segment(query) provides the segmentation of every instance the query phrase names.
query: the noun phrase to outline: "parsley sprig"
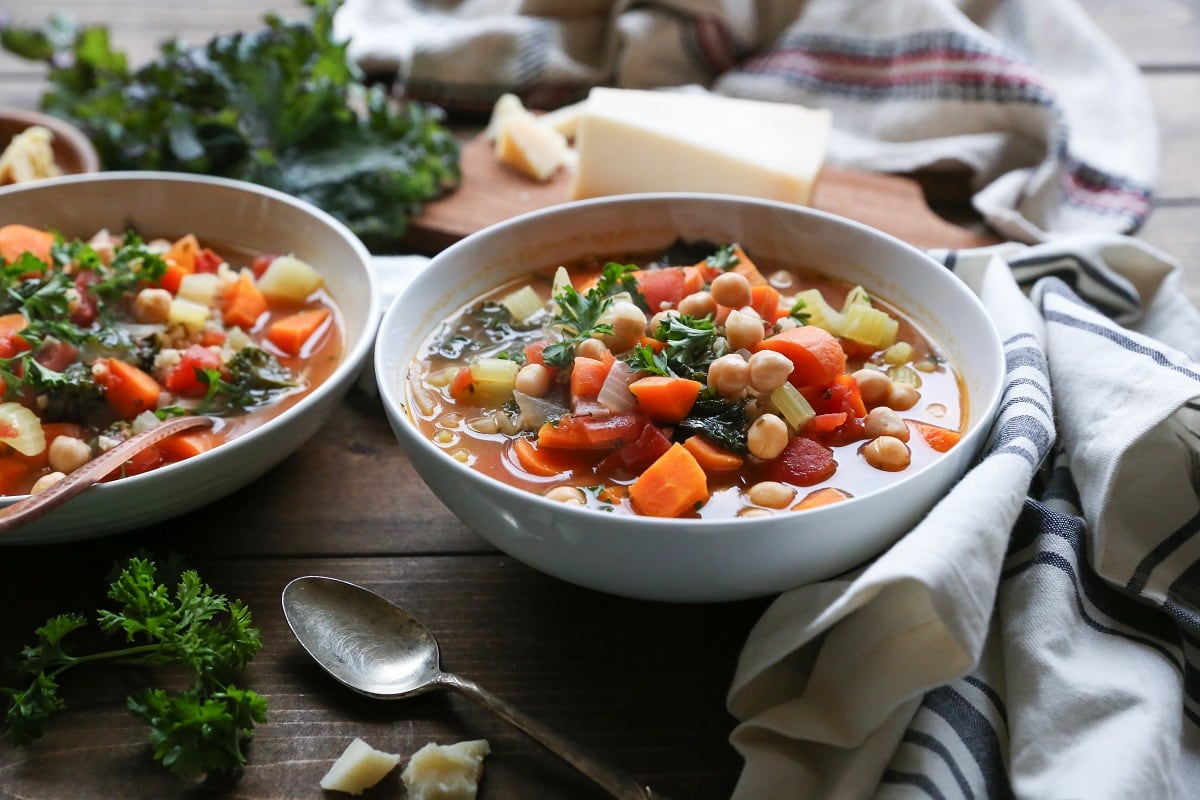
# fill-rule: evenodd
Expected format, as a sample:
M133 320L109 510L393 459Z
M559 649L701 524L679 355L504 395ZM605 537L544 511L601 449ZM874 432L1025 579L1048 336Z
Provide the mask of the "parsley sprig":
M83 615L69 612L52 618L36 630L37 641L20 652L11 679L17 688L0 688L8 702L4 733L13 744L24 745L41 736L48 720L66 705L60 694L59 677L68 670L87 664L103 662L125 665L185 667L195 680L187 690L172 692L158 687L135 691L126 701L130 711L150 723L154 757L173 772L183 776L236 770L247 762L243 746L252 735L255 724L265 721L266 700L254 692L237 687L233 682L261 647L261 639L246 605L216 593L191 569L180 574L174 591L159 579L154 560L133 556L121 570L106 594L117 609L99 609L97 623L101 633L124 640L121 647L78 654L72 645L89 623Z
M657 375L671 375L690 378L706 373L711 362L724 353L723 339L717 338L715 324L712 319L672 314L666 316L655 333L655 338L666 343L661 351L656 353L650 346L638 345L626 360L635 369Z
M634 265L607 262L602 269L602 273L596 284L583 295L570 285L565 286L553 297L559 309L550 325L563 333L564 339L545 348L543 358L547 366L568 367L573 362L576 345L588 338L611 335L613 331L611 324L601 321L617 294L627 293L644 308L646 303L638 288L633 272L638 268Z

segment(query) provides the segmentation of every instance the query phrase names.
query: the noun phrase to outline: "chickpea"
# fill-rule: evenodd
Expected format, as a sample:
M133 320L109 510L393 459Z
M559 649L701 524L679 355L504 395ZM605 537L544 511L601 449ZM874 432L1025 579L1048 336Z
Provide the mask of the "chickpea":
M800 327L800 322L792 316L785 316L776 321L775 327L778 332L789 330Z
M752 456L765 460L771 460L778 456L788 444L788 431L787 426L783 419L772 413L767 413L758 417L750 426L747 433L747 447Z
M726 272L716 277L710 284L711 295L715 302L723 306L734 308L740 308L747 305L751 302L752 295L750 283L744 275L734 272Z
M750 384L757 392L770 393L783 385L794 368L792 361L778 351L764 350L755 353L748 359Z
M747 496L751 502L759 506L778 509L786 508L795 496L796 490L792 487L782 483L773 481L762 481L751 486L747 491Z
M577 505L586 505L586 497L583 491L576 487L565 485L559 485L548 490L544 495L548 499L566 504Z
M51 468L56 471L64 473L71 473L90 460L92 456L90 448L87 443L78 438L66 435L55 437L48 447L48 461Z
M30 494L36 494L45 490L67 476L61 472L52 472L38 478L30 490Z
M679 303L677 308L681 314L699 318L716 314L717 304L710 293L705 291L699 291L684 297Z
M621 300L612 304L607 315L609 321L612 326L613 334L601 338L614 353L624 352L631 349L640 342L646 331L647 320L644 312L632 302Z
M726 319L725 328L725 335L729 345L733 350L752 349L764 339L764 331L762 319L753 309L747 308L733 310Z
M856 382L864 403L869 406L878 405L885 402L892 389L892 381L886 374L878 370L867 368L856 370L852 375Z
M597 360L604 360L609 353L609 349L600 339L588 338L576 345L575 354L578 357L585 357Z
M864 445L861 451L868 464L878 469L893 472L905 469L909 464L911 459L909 450L906 444L896 437L884 435L876 438Z
M543 397L549 392L552 381L550 372L543 364L535 363L527 363L521 367L515 378L514 389L533 397Z
M714 387L722 395L728 397L740 394L750 383L750 365L740 354L732 353L716 358L709 366L707 377L708 385Z
M173 297L169 291L159 288L145 288L138 293L134 300L132 312L137 321L143 323L165 323L168 319Z
M676 309L667 309L656 313L650 318L649 329L651 335L655 335L663 323L672 316L678 317L681 313Z
M737 517L742 518L766 517L772 515L772 512L764 508L752 506L748 506L740 509L737 513Z
M886 406L874 407L867 415L864 428L865 435L872 438L883 436L888 436L896 438L904 442L908 441L910 434L908 426L895 410Z
M896 410L900 411L907 410L915 406L920 397L918 390L913 385L902 383L894 383L887 397L886 405Z

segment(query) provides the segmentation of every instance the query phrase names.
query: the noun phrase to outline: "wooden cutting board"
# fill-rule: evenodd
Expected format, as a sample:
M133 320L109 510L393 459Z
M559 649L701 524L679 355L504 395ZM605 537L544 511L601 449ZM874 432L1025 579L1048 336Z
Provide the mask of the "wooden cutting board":
M434 253L481 229L511 217L569 201L570 176L564 169L547 183L539 183L497 162L489 141L481 134L465 143L461 155L462 182L454 192L428 206L412 221L404 243L422 253ZM921 188L915 181L901 177L825 167L814 188L813 207L876 227L919 247L966 248L996 243L996 238L953 225L935 214L927 205Z

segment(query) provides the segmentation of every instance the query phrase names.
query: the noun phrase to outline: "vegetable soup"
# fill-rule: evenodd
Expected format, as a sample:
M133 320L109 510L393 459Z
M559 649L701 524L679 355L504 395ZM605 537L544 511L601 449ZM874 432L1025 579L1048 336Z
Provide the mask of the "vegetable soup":
M776 514L831 503L879 489L932 462L958 442L968 418L962 382L939 348L911 319L869 292L795 265L758 266L737 244L680 243L665 253L583 262L540 272L491 292L460 310L424 343L406 381L410 413L426 436L450 456L501 481L556 500L606 511L665 517L725 517Z
M88 240L69 241L48 231L11 223L0 228L0 262L5 290L0 300L0 495L34 493L134 434L173 416L201 414L215 418L211 431L175 435L133 457L108 479L136 474L197 455L249 431L291 407L334 372L344 345L339 313L316 268L291 255L221 253L189 233L176 240L144 240L133 230L117 236L103 230Z

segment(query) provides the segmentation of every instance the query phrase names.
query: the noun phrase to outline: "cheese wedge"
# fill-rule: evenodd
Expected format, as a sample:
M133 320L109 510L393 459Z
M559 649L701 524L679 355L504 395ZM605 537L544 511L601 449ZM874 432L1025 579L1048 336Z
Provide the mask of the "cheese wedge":
M0 155L0 185L24 182L61 175L61 169L55 164L52 144L54 135L43 126L32 126L13 137L9 144Z
M579 157L571 193L573 199L634 192L673 191L713 192L766 198L807 205L827 148L831 124L831 112L789 104L732 98L704 93L610 89L599 87L592 89L577 123L575 142Z
M513 116L500 127L495 146L496 156L498 160L539 181L549 180L566 163L568 146L564 137L552 128L541 125L535 117L527 114Z
M474 800L483 768L483 758L491 752L488 740L470 740L448 745L427 744L415 753L401 774L401 778L406 788L408 800Z

